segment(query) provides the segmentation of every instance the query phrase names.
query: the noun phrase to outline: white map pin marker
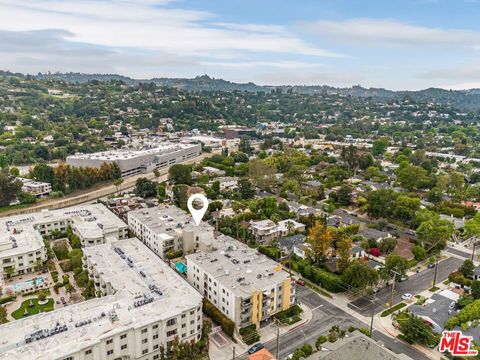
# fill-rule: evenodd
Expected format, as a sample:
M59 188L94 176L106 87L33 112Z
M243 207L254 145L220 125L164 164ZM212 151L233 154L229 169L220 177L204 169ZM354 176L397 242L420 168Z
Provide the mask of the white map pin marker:
M199 225L206 212L208 208L208 203L209 205L208 199L202 194L198 193L190 196L187 202L187 206L197 226ZM202 208L198 210L194 208L193 203L196 200L200 200L203 204Z

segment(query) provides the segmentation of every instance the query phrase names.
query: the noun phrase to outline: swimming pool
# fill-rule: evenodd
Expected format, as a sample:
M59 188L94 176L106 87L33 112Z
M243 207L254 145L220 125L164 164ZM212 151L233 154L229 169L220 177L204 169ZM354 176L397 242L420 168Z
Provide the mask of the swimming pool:
M35 286L33 285L39 286L43 285L44 280L43 277L37 277L35 281L33 279L28 280L18 283L10 285L15 292L19 292L25 289L31 288Z
M177 264L176 262L176 267L177 271L181 274L183 274L187 272L187 266L183 263L182 262L178 262Z

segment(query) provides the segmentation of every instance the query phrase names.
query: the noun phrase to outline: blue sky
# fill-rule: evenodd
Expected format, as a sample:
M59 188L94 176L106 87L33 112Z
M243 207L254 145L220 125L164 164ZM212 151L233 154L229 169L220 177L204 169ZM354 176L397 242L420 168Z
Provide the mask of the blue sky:
M138 78L161 77L193 77L203 73L233 81L275 85L280 84L324 84L338 86L362 85L368 87L383 87L393 89L417 89L429 87L460 88L480 87L480 0L268 0L59 0L0 0L0 69L32 73L51 71L76 71L92 73L117 73Z

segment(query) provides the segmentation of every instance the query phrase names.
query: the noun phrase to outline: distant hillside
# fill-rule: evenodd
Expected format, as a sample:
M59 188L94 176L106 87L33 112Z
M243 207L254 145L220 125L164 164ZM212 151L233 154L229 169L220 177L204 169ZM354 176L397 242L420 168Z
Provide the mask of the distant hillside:
M236 83L220 79L211 78L207 75L198 76L192 79L176 78L163 78L141 79L133 79L129 77L113 74L94 74L72 73L64 73L42 74L41 73L36 76L39 79L52 79L82 83L94 80L103 81L120 80L128 84L149 83L154 83L163 86L173 87L179 89L187 91L235 91L235 90L252 92L265 91L266 89L253 83Z
M308 86L289 85L279 86L262 86L251 83L237 83L219 79L212 78L207 75L198 76L192 79L178 78L169 78L135 79L115 74L52 73L46 74L39 74L35 76L39 79L54 79L72 82L77 82L81 83L94 80L102 81L119 80L123 81L128 84L137 84L141 82L152 82L162 86L166 86L188 91L246 91L250 92L269 91L279 88L285 91L290 90L304 94L327 93L333 93L347 95L357 97L367 97L376 98L382 100L397 100L406 98L410 98L415 101L429 102L433 102L441 104L450 105L463 111L476 111L480 110L480 89L460 90L448 90L436 88L431 88L418 91L395 91L379 88L364 88L360 86L355 86L348 88L338 88L326 85Z

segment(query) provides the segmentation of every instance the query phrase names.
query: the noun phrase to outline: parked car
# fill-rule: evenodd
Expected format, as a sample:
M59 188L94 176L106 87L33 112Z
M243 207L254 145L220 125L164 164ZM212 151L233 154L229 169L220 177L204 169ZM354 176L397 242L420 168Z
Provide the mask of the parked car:
M373 293L375 294L379 292L380 290L380 288L378 287L376 287L372 289Z
M405 300L410 300L413 296L413 295L409 293L406 293L402 295L402 299Z
M299 286L304 286L305 284L304 280L300 279L297 279L296 282Z
M428 264L427 268L430 269L436 268L434 267L436 266L435 263L431 263L429 264Z
M399 282L403 282L407 280L408 280L408 276L404 275L403 275L399 277L397 277L397 281Z
M262 343L258 343L254 345L249 349L248 350L248 354L252 354L255 353L260 350L264 348L264 345Z

